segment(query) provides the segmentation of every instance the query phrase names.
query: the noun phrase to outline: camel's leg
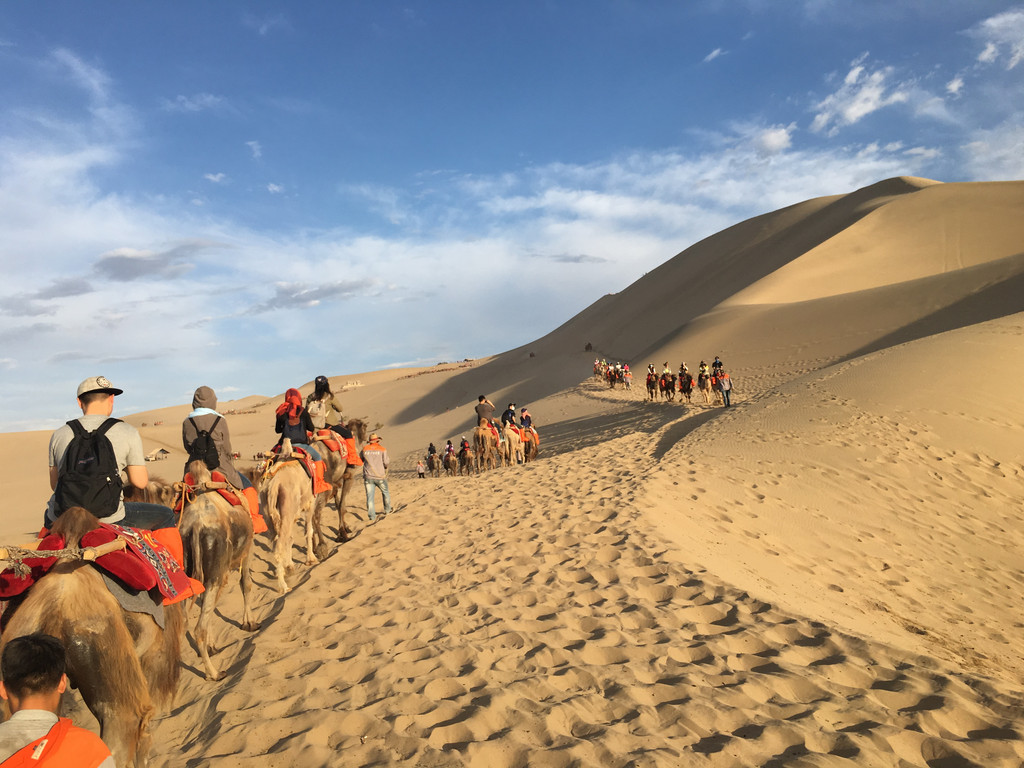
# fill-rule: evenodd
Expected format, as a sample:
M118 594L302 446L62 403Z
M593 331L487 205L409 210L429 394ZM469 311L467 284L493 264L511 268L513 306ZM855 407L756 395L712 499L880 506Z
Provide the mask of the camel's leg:
M309 566L314 565L321 561L317 557L317 550L323 546L322 535L319 530L319 512L315 500L310 506L306 515L306 556L305 565Z
M243 601L242 629L251 632L260 629L260 624L253 619L252 614L250 600L250 593L252 585L252 579L250 563L251 547L242 559L240 566L240 584Z
M338 538L339 542L347 542L351 536L351 531L345 523L345 515L347 510L346 503L346 499L352 485L354 477L353 473L348 469L344 475L341 490L336 503L338 508L339 522L339 531Z
M290 499L281 497L285 495L278 489L277 498L280 526L274 549L274 556L279 593L283 594L287 593L288 587L285 577L286 571L290 568L292 557L291 553L293 530L295 523L295 517L292 512Z
M194 631L199 654L206 669L206 679L213 681L221 679L222 675L210 657L209 648L209 624L210 616L214 610L220 590L216 590L216 598L213 594L214 590L209 588L198 598L201 602L200 613Z

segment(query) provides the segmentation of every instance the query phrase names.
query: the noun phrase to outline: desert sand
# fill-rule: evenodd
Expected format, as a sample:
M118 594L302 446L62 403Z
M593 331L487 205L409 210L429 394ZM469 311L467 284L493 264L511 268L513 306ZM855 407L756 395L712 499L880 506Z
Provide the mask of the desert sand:
M353 497L358 535L317 566L297 565L284 598L273 590L268 538L259 536L254 568L258 633L241 632L238 583L228 584L213 633L225 679L205 681L193 645L186 643L183 681L173 708L155 719L153 763L160 766L827 766L1020 766L1024 761L1024 437L1024 405L1018 393L1024 358L1024 182L955 185L901 177L849 194L810 201L739 224L695 245L535 342L490 358L419 369L330 376L349 416L365 417L391 451L393 514L369 528L361 488ZM480 392L499 405L528 405L542 438L538 461L469 477L416 478L414 464L427 445L468 434ZM46 500L46 432L0 435L6 502L0 532L4 543L20 543L36 529ZM718 354L734 380L733 406L645 401L642 376L647 363L696 366ZM277 394L221 403L243 459L270 446ZM152 474L173 481L183 466L179 427L189 405L126 417L141 430L147 450L166 447L171 457L149 465ZM588 342L600 357L629 362L637 373L631 392L594 381ZM76 721L96 725L80 702L71 702Z

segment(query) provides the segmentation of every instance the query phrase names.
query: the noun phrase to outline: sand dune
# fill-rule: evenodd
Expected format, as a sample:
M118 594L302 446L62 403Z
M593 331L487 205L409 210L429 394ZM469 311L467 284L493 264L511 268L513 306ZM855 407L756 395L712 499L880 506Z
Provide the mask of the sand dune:
M366 417L392 451L395 513L313 568L297 567L285 599L273 592L267 537L257 543L257 634L241 634L239 588L229 587L213 632L226 680L207 683L191 646L175 708L155 723L155 765L610 766L748 765L1013 766L1024 764L1023 610L1018 596L1024 580L1024 443L1019 436L1024 410L1015 385L1024 373L1024 226L1018 221L1024 183L948 184L902 177L752 219L693 246L618 294L607 296L539 341L488 359L428 368L332 376L349 415ZM416 479L411 467L426 445L467 433L478 393L529 407L542 433L540 461L469 478ZM644 401L640 378L633 391L611 390L587 376L593 359L585 344L639 368L721 355L735 380L734 408ZM46 495L45 433L0 436L9 501L0 529L8 542L33 530ZM236 449L246 456L269 447L275 395L225 403ZM151 470L172 479L181 468L180 423L189 407L181 404L127 419L141 429L148 450L163 445L173 454ZM79 702L74 717L90 720Z

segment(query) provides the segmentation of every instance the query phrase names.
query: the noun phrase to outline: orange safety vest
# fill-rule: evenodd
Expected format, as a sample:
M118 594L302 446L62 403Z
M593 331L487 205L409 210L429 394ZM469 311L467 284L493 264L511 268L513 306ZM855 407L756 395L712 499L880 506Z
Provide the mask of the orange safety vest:
M74 726L71 720L66 718L59 718L57 723L43 736L27 745L3 762L4 767L19 768L33 766L45 766L45 768L96 768L107 758L111 756L111 752L98 736L87 730Z

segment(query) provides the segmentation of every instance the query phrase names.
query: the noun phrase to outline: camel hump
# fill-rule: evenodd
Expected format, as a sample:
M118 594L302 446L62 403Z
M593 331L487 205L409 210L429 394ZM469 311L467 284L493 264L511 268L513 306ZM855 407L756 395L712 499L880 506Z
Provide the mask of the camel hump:
M65 542L65 547L77 547L84 535L100 526L100 521L86 509L78 506L70 508L60 515L50 530L51 534L62 536Z
M202 484L212 482L212 475L204 460L200 459L192 460L188 465L187 471L191 476L195 484Z

